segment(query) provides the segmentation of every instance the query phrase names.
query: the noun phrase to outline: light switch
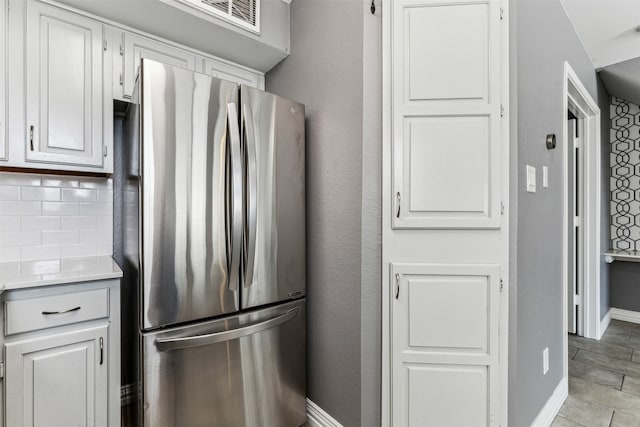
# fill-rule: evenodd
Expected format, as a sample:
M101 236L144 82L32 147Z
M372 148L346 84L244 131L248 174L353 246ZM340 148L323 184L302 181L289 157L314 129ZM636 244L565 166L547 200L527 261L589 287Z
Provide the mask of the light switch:
M543 166L543 186L544 188L548 188L549 187L548 176L548 168L547 166Z
M526 191L529 192L536 192L536 168L532 166L528 165L527 164L526 169L527 184Z

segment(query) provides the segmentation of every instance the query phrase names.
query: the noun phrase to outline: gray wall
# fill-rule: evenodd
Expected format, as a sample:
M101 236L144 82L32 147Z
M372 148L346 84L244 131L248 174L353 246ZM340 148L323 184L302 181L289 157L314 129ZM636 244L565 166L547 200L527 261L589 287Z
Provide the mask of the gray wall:
M362 1L364 12L363 61L363 120L362 163L362 192L361 295L361 317L362 321L361 354L361 426L379 426L381 419L381 346L382 315L381 311L382 285L381 269L382 265L382 193L382 69L382 35L381 4L378 0L376 15L370 15L370 2Z
M629 262L616 261L612 263L610 268L611 302L611 307L633 311L640 312L640 264Z
M512 204L517 203L517 213L512 216L512 233L516 233L517 245L511 248L512 277L511 292L509 426L529 426L553 392L563 375L562 296L562 238L563 196L562 192L563 172L562 146L566 142L561 130L567 113L563 110L562 90L563 86L563 63L567 59L595 100L602 97L595 70L579 40L559 0L511 0L510 6L512 81L515 85L516 106L511 105L512 145L517 145L515 158L512 158L512 174L517 174L517 179L512 179ZM538 169L538 192L529 194L524 189L526 164L534 166ZM558 149L547 150L544 143L546 133L555 133L558 137ZM550 369L546 376L542 376L542 350L549 346ZM549 166L549 189L542 188L540 176L543 164ZM601 108L606 105L606 99L600 99Z
M375 200L362 200L363 173L370 177L377 172L363 167L363 45L364 11L362 1L318 0L294 0L291 5L291 55L266 76L267 91L298 100L306 105L307 181L308 303L308 397L344 425L348 427L361 425L361 345L371 345L361 336L362 278L362 246L361 235L362 219L370 209L375 211ZM367 302L371 299L371 292L366 293ZM367 136L376 132L367 128ZM368 231L376 220L366 225ZM374 282L370 284L374 289L380 285ZM365 318L373 314L367 311ZM375 248L370 256L375 257Z

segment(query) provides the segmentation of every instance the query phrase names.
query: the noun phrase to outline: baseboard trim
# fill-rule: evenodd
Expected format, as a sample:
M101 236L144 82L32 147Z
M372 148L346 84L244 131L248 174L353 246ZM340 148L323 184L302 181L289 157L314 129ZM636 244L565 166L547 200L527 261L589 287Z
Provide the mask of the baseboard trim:
M553 422L564 402L568 396L568 385L567 378L563 378L558 385L530 427L549 427Z
M632 323L640 324L640 312L626 310L615 308L610 308L611 319L619 320Z
M339 422L332 417L316 404L308 398L306 399L307 405L307 423L313 427L343 427Z
M606 314L605 316L600 322L597 339L600 340L606 331L612 319L611 308Z

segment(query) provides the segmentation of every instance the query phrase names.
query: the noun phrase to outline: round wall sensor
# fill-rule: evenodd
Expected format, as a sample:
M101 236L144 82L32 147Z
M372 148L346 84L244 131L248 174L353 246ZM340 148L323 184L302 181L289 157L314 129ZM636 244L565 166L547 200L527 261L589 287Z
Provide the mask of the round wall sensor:
M556 146L556 135L554 134L547 134L546 137L546 147L549 149L554 149Z

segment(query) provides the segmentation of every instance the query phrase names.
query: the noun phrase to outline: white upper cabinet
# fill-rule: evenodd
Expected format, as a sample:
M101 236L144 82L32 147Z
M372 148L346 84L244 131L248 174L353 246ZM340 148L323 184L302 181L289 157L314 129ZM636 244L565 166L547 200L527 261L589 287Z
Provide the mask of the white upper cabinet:
M394 1L393 71L396 76L393 83L394 110L393 115L393 197L395 206L393 218L393 228L499 228L501 219L501 167L501 128L501 54L500 19L497 3L489 1L462 2Z
M7 121L6 106L7 102L6 83L7 71L6 66L7 48L6 44L7 36L7 0L0 0L0 160L6 160L8 155L7 146Z
M223 62L206 58L202 60L203 62L203 72L217 78L226 80L260 89L264 89L264 76Z
M58 0L62 3L131 28L139 29L158 39L165 39L200 52L205 56L218 57L265 73L289 55L290 43L290 0L224 0L220 1L202 0L152 0L123 2L117 1Z
M95 167L97 171L103 168L106 152L103 148L103 27L101 23L39 2L28 1L26 11L26 139L26 161Z
M149 38L126 32L123 34L122 49L123 62L122 79L122 89L120 89L124 98L130 98L134 88L136 75L141 59L145 58L157 61L191 70L196 72L196 55L192 52Z

